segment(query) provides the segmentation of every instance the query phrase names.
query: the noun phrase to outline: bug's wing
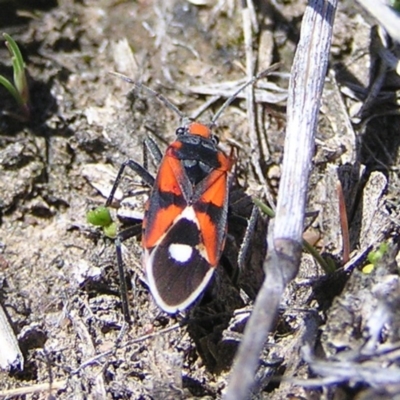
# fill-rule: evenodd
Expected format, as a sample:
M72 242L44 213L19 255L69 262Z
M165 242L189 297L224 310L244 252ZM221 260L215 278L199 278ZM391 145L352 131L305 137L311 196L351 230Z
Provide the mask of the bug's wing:
M143 229L142 244L145 249L151 249L161 241L172 225L174 221L187 205L186 199L183 193L182 187L186 187L191 182L186 182L187 178L181 166L180 161L167 155L163 159L157 174L155 185L147 203L145 217L143 223Z
M209 282L214 271L207 260L201 235L193 208L188 206L160 243L152 250L145 249L143 257L150 289L158 305L165 311L169 313L175 313L190 306L203 291Z
M212 267L217 267L220 258L224 247L227 227L227 215L229 184L229 177L227 171L215 170L202 182L196 194L196 200L194 204L194 208L199 225L202 239L207 255L207 259Z

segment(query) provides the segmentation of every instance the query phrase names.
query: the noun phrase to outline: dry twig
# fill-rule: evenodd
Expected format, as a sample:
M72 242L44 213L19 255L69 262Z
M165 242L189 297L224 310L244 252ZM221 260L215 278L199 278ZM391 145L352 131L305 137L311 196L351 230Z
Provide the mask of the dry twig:
M253 312L247 324L243 340L238 351L227 390L223 398L227 400L247 399L254 383L254 375L259 363L259 357L268 333L272 329L284 289L297 272L300 260L302 235L309 173L314 149L314 138L322 91L326 74L332 34L332 28L337 1L311 0L307 8L303 20L300 40L296 53L291 77L287 112L288 118L283 166L274 228L269 239L269 251L265 262L266 278L257 298Z
M261 153L257 134L256 117L254 89L250 85L246 90L246 104L249 127L249 135L251 150L251 161L256 173L257 177L263 185L265 195L271 208L275 209L275 204L273 196L268 189L268 185L260 165L261 157ZM254 11L251 0L243 1L243 7L242 11L243 19L243 28L245 45L246 59L246 70L247 78L250 79L254 74L254 66L252 46L252 22L254 26L252 15L252 10Z
M17 339L10 325L6 315L1 304L0 305L0 369L8 370L13 368L21 370L23 369L24 359L20 349L18 343Z

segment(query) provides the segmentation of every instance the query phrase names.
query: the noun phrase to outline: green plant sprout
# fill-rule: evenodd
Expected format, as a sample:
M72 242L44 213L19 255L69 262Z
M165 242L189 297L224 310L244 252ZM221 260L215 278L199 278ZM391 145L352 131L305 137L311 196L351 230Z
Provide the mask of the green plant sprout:
M390 4L396 11L400 11L400 0L390 0Z
M326 273L331 273L336 270L336 266L333 260L329 258L325 259L321 256L317 249L305 240L303 239L302 244L302 248L312 255L312 256ZM257 199L253 198L254 204L259 207L262 212L271 218L275 217L274 211L261 201Z
M381 243L378 249L373 251L369 252L367 256L367 260L369 261L369 264L365 265L362 269L363 273L367 274L371 273L378 262L382 259L384 255L387 251L389 246L387 243Z
M8 79L1 75L0 76L0 82L9 92L15 99L22 110L25 118L28 119L30 114L29 107L29 90L27 82L26 71L25 72L26 67L21 53L18 46L12 37L6 33L3 33L3 37L4 37L6 41L6 45L9 50L12 57L13 73L13 77L14 85Z
M117 232L117 225L112 219L110 212L108 208L103 206L99 206L93 210L89 211L86 216L87 222L95 226L98 226L103 228L104 235L110 238L115 239Z

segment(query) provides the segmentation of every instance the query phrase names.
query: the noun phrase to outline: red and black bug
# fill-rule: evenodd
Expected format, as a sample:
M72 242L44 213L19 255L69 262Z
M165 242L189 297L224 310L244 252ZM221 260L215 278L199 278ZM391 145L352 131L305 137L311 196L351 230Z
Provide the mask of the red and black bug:
M212 120L209 126L185 119L179 111L161 95L144 87L177 113L184 121L176 131L176 139L168 147L163 157L152 139L145 142L159 165L158 171L155 178L141 165L132 160L126 161L121 167L105 206L110 205L125 168L128 167L135 171L152 189L145 208L145 214L142 226L143 263L149 288L158 306L168 313L173 314L189 307L200 295L210 281L214 272L217 267L224 248L227 230L228 202L232 171L235 161L233 149L228 155L218 148L218 140L211 129L219 115L240 91L260 77L259 75L244 85L221 107ZM123 281L121 246L121 241L131 237L131 232L121 232L116 242L118 262ZM124 316L129 321L129 313L125 304ZM127 81L134 84L129 78L123 77Z
M230 173L234 163L233 153L228 156L217 148L217 141L209 127L198 123L190 123L177 129L177 138L167 149L159 168L153 189L147 205L143 226L142 244L144 249L143 262L150 289L158 305L166 312L173 313L187 308L200 294L209 282L218 263L224 247L227 228L227 214Z

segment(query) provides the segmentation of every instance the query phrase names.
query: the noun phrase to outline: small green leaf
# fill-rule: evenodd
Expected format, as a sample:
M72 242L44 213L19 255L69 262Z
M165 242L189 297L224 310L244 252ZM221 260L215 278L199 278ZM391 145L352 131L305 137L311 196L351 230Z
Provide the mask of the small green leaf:
M375 266L373 266L375 265L371 263L366 265L362 268L362 272L365 274L370 274L373 270Z
M29 102L29 91L25 71L25 64L21 53L19 48L17 44L11 36L4 32L3 35L6 40L6 44L12 56L12 60L14 77L14 84L21 96L24 105Z
M6 40L6 44L12 56L12 60L14 71L14 77L24 71L25 65L22 55L17 44L11 36L6 33L3 33L3 36Z
M5 76L0 75L0 84L4 86L15 99L20 106L22 106L24 105L23 100L18 91L12 84L9 80L4 77Z
M0 84L4 86L10 93L14 97L21 109L23 113L24 119L29 119L30 114L29 103L29 88L28 86L25 68L25 64L18 46L11 36L6 33L3 33L3 37L4 37L6 41L6 45L9 50L11 54L13 69L14 80L13 84L7 79L3 76L0 75Z
M255 198L253 198L253 201L256 206L259 207L262 212L268 216L272 218L276 217L275 216L275 214L273 210L264 203L261 201Z
M390 0L390 4L396 11L400 11L400 0Z
M388 244L386 243L381 243L378 249L369 253L367 257L368 261L375 266L382 258L387 251L388 249Z
M113 222L110 213L109 209L103 206L100 206L88 212L86 216L87 222L93 225L97 226L106 227L110 226Z
M112 239L114 239L117 235L117 224L114 222L113 221L110 225L106 226L103 227L103 229L104 235Z

